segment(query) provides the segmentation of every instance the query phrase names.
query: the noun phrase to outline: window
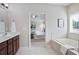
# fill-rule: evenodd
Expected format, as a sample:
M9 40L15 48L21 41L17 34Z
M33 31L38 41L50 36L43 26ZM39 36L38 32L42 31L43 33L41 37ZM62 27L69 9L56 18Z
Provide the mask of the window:
M70 32L77 33L79 33L79 13L77 14L73 14L75 15L70 16Z
M79 21L74 21L73 19L73 28L75 29L79 29Z

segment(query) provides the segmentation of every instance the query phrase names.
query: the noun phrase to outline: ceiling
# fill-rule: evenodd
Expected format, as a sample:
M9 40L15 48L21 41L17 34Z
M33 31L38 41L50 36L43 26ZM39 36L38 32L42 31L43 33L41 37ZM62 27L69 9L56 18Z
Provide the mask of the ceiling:
M68 6L72 3L52 3L55 5L64 6Z

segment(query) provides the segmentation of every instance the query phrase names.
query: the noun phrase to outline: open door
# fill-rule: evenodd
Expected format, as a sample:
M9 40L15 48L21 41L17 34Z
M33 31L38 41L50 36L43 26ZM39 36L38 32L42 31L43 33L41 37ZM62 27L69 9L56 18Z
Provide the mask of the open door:
M34 47L39 46L37 47L44 45L45 41L45 14L32 14L29 19L30 19L29 22L29 28L30 26L29 31L29 47ZM40 45L40 43L41 43L41 44Z

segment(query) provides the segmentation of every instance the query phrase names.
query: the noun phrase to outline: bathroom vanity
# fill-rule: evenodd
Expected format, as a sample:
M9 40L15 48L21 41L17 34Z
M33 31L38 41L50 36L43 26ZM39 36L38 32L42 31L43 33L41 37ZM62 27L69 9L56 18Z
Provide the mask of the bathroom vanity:
M19 33L10 33L1 37L0 38L0 55L15 55L19 48Z
M8 18L8 8L5 7L5 4L2 4L0 3L0 55L13 55L16 54L16 52L18 51L19 48L19 33L18 33L16 31L14 32L14 28L11 28L12 26L8 26L12 24L9 24L9 18ZM12 20L10 19L10 20ZM13 29L11 30L11 29ZM10 15L9 15L10 16ZM13 26L14 27L14 26ZM13 30L13 31L12 31Z

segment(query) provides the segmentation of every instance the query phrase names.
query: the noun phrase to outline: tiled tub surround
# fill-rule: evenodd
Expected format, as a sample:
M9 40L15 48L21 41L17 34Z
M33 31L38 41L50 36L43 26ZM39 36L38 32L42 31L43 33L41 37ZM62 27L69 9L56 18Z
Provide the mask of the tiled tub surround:
M7 33L6 35L0 36L0 55L12 55L16 54L17 50L18 52L19 46L19 33Z
M50 44L51 48L57 51L59 55L78 55L79 54L78 47L78 41L76 40L66 38L62 38L60 39L52 40L47 44Z

